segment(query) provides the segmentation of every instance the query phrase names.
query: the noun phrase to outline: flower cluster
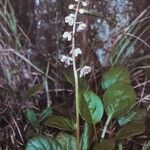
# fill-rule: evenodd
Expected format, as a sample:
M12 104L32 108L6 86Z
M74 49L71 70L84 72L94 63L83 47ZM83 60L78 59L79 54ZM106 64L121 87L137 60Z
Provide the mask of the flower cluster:
M76 32L80 32L84 31L87 27L87 25L83 22L76 22L76 17L74 13L73 13L69 14L69 15L65 17L65 23L69 25L70 26L75 26L75 28ZM67 66L72 65L73 61L73 58L69 56L64 55L60 55L60 61L64 63L66 67ZM74 1L78 3L76 4L71 4L69 5L69 9L76 10L77 4L81 4L83 8L84 7L86 7L87 6L87 2L79 0L76 0ZM91 71L91 67L87 66L82 67L84 68L77 69L80 70L80 75L78 76L82 77L90 73ZM62 37L68 41L72 41L73 32L71 31L66 31L64 32ZM73 56L77 57L82 54L82 52L81 48L73 48L75 49L71 50L70 55L73 54L74 54ZM79 13L83 13L84 12L80 12L82 9L83 11L82 7L80 10L79 8L79 12Z

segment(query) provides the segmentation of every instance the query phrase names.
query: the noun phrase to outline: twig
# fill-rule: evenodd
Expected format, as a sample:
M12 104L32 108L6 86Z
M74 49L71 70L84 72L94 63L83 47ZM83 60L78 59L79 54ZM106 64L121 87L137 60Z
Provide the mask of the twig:
M146 81L135 86L133 87L136 88L137 88L146 84L150 83L150 80L149 80L147 81Z
M125 35L127 35L137 39L143 43L149 48L150 48L150 45L142 39L139 37L130 33L125 33Z
M24 142L23 137L17 123L13 117L12 119L17 129L19 134L22 141L23 142Z
M50 107L52 103L50 97L49 90L47 77L45 77L44 84L46 92L47 100L47 107ZM46 76L48 76L49 69L50 65L50 63L48 62L46 70Z

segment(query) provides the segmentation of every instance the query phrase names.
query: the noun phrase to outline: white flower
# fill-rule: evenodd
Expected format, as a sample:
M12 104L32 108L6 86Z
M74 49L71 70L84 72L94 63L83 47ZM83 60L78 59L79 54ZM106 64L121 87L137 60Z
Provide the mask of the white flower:
M64 32L63 37L63 38L69 40L67 41L71 41L72 37L72 32L66 32L68 31Z
M83 23L79 24L79 26L77 28L77 32L81 32L82 31L86 28L86 24L84 23Z
M80 48L75 48L74 51L75 57L76 57L81 54L82 54L82 52ZM72 51L69 53L72 54Z
M80 48L75 48L74 51L75 57L76 57L81 54L82 54L82 52Z
M80 78L90 73L91 71L91 67L87 66L84 66L80 71Z
M64 55L62 55L59 57L60 61L65 63L65 65L71 65L71 64L73 60L71 57Z
M82 5L86 7L87 6L87 2L82 2Z
M70 15L65 17L65 22L69 24L71 27L75 22L75 16L72 12Z

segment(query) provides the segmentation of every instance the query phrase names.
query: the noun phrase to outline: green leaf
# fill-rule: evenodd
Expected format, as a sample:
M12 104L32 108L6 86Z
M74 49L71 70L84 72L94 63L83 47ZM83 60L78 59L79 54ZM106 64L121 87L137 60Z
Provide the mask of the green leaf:
M80 114L83 119L87 122L91 124L95 124L99 122L101 119L103 115L103 105L101 100L97 95L90 91L85 90L84 92L83 90L83 98L85 98L81 100L79 107L80 111ZM84 103L81 104L81 102L82 102Z
M25 150L63 150L61 146L58 141L52 138L49 138L41 136L42 137L38 136L40 137L35 137L29 140L27 144L26 143L26 147Z
M105 72L102 78L102 82L101 85L102 83L102 87L105 91L107 89L117 82L131 83L130 82L130 75L128 69L124 67L114 67L110 68L106 73Z
M44 121L53 114L53 112L52 107L50 107L46 108L41 114L39 118L41 120L39 121L40 123Z
M30 122L32 125L32 126L36 126L37 121L37 117L34 111L32 110L27 110L27 117Z
M139 134L143 133L145 130L145 126L143 122L141 123L130 123L125 125L118 131L116 135L115 140L119 140L132 137Z
M76 130L76 126L74 122L68 118L67 117L52 115L54 116L49 117L44 123L45 126L56 128L63 130L70 131Z
M130 122L135 122L133 123L137 122L135 123L145 122L146 116L147 116L147 112L146 109L136 109L138 110L134 110L124 116L122 116L118 118L118 122L120 126L124 125Z
M128 84L119 82L113 85L108 89L106 91L103 96L103 99L105 110L108 116L117 117L121 115L123 115L129 112L135 103L136 95L134 90L132 86Z
M23 98L23 99L27 99L33 96L37 93L38 93L44 89L42 88L44 88L42 84L37 84L33 86L27 91L27 92Z
M76 138L72 135L64 132L60 132L56 137L56 138L61 145L63 149L64 150L76 150Z
M88 107L88 105L83 96L83 91L80 91L79 94L79 112L82 119L91 124L93 123L90 111Z
M91 140L92 130L92 126L90 124L86 123L85 122L83 133L81 137L81 150L89 150L90 148L91 141L89 140Z
M110 140L104 140L94 146L93 150L114 150L115 145L114 141Z

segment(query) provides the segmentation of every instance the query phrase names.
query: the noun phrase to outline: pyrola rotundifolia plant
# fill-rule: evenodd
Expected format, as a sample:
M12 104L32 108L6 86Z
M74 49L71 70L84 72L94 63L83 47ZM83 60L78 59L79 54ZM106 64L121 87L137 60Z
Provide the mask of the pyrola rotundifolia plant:
M116 146L123 147L122 142L123 139L126 139L142 133L145 131L145 119L147 114L145 110L140 110L137 105L137 97L130 78L130 73L128 69L124 66L114 66L109 68L102 76L100 86L100 90L104 93L101 97L88 88L87 84L83 81L84 77L92 71L92 68L86 64L85 66L78 66L76 62L81 55L82 55L82 51L80 47L76 46L77 44L76 40L77 34L82 34L82 31L86 30L87 26L78 16L78 13L84 14L86 10L87 2L79 0L75 0L74 3L69 5L69 9L72 11L69 15L65 17L65 22L68 26L67 30L63 33L62 37L70 44L71 48L67 55L62 54L59 56L60 60L65 66L65 67L72 66L74 78L74 82L71 81L75 89L75 96L76 120L63 116L54 114L51 108L46 109L40 114L42 115L37 116L34 111L29 111L27 114L28 119L31 123L33 127L37 129L39 135L38 127L43 124L44 126L52 128L56 128L62 130L54 137L41 136L35 137L29 140L26 146L26 150L37 149L43 149L47 148L47 150L51 149L68 150L87 150L92 148L94 150L100 150L102 149L111 150L116 148ZM83 119L82 126L82 131L80 134L80 119ZM74 130L76 133L76 138L74 135ZM66 131L68 132L61 132Z
M68 55L61 55L60 57L61 63L62 61L65 65L65 66L69 65L73 65L73 69L75 82L75 90L76 108L76 116L77 134L77 149L79 149L80 130L79 127L79 93L78 80L78 76L81 78L82 77L90 73L91 71L91 67L89 66L84 66L81 68L77 68L76 63L76 57L79 57L82 53L82 52L81 48L77 47L76 46L75 36L76 32L81 32L86 29L87 25L81 20L78 20L78 13L83 13L83 7L85 7L87 6L87 2L78 0L75 0L74 4L70 4L69 7L69 9L75 11L69 14L69 15L65 17L65 23L69 25L68 30L63 33L63 38L71 42L71 49ZM80 71L79 75L78 75L78 71Z

